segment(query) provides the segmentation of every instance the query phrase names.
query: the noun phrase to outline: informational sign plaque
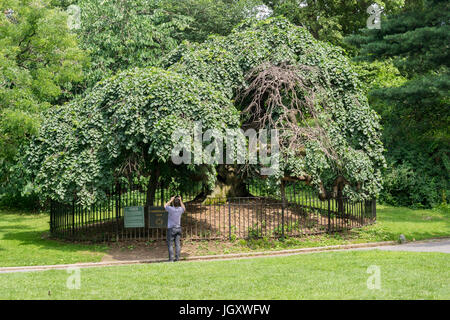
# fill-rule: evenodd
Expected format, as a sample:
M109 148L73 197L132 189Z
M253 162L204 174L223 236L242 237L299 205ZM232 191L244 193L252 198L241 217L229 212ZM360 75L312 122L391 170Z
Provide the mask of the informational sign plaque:
M148 210L149 218L149 228L167 228L168 220L168 214L163 207L149 207L149 212Z
M141 228L145 227L145 222L144 207L140 206L137 206L133 207L125 207L124 212L124 222L125 228Z

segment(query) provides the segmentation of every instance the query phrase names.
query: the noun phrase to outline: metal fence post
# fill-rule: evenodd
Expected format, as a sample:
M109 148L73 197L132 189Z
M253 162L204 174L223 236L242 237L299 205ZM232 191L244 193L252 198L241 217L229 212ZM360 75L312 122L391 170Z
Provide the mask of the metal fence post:
M330 203L330 199L327 200L328 206L328 233L331 233L331 214Z
M375 197L372 201L372 222L376 221L376 200Z
M284 220L285 216L285 184L283 180L281 183L282 202L282 239L286 238L285 237L285 224Z
M54 230L54 201L52 200L50 200L50 232L53 236Z
M231 200L227 199L228 205L229 222L229 240L231 241L232 236L231 231L231 206L230 201Z
M116 241L120 240L119 239L119 218L120 202L120 198L121 194L120 189L120 184L119 182L116 186L116 193L115 191L116 197Z
M72 229L71 227L72 235L72 239L74 239L75 235L75 198L72 202Z
M360 225L363 226L364 226L364 200L362 200L360 204Z

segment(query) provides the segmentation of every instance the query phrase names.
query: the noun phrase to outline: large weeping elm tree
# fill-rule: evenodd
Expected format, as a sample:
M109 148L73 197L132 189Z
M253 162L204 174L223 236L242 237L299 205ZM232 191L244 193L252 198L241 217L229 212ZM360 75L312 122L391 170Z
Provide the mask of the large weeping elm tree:
M228 99L205 83L193 78L156 68L128 70L99 83L85 98L51 110L46 115L47 121L42 125L39 136L33 143L28 152L29 167L36 172L35 181L43 197L69 201L74 197L84 204L94 203L119 177L132 176L150 177L148 199L149 203L153 202L156 183L164 170L171 166L171 153L176 144L172 139L173 132L178 128L191 132L197 122L201 121L203 128L223 130L239 126L239 114ZM214 169L207 166L189 168L198 176L203 176L208 180L208 174L214 174Z
M46 116L46 121L28 153L29 166L35 177L35 182L43 196L61 200L70 200L75 195L85 203L93 203L119 176L138 172L143 176L149 176L151 187L167 167L174 167L170 159L170 152L174 145L171 136L176 128L191 129L196 121L201 121L204 129L215 128L223 132L228 128L279 129L280 164L267 181L274 185L292 180L301 181L317 188L322 199L345 195L364 198L376 196L381 188L381 170L385 165L378 114L370 109L351 64L339 48L317 41L303 28L292 25L283 18L272 18L261 21L248 21L239 26L227 37L213 36L201 44L185 43L163 60L160 69L132 69L99 83L89 95L70 104L50 110ZM216 178L218 190L211 186L212 193L228 196L239 194L239 177L259 175L259 166L251 165L228 166L188 165L187 168L213 185Z
M244 128L266 129L273 128L280 130L281 162L278 172L268 180L274 183L289 180L301 180L317 188L322 199L341 196L344 191L348 196L375 197L381 189L381 170L385 165L379 117L369 106L353 66L339 48L316 40L303 28L292 25L283 18L273 18L257 22L248 21L236 28L232 34L226 37L212 37L201 45L184 44L166 58L163 66L177 72L189 75L209 83L232 99L237 109L242 112L241 119Z

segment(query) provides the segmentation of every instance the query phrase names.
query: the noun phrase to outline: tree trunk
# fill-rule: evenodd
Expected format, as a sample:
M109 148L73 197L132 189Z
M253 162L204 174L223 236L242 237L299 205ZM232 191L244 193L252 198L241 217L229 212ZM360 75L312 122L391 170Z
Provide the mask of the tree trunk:
M147 189L147 206L153 206L155 201L155 196L158 184L160 173L158 166L155 166L151 173Z
M283 210L285 209L286 205L286 195L285 186L285 182L283 179L281 182L280 190L281 194L282 204Z
M344 183L338 183L337 188L337 198L338 210L339 216L343 218L345 213L344 212L344 208L343 193L342 193L344 185L342 184Z
M241 178L235 171L232 167L225 166L219 166L218 171L217 181L214 190L206 198L217 198L226 199L232 197L245 197L249 196L246 185Z

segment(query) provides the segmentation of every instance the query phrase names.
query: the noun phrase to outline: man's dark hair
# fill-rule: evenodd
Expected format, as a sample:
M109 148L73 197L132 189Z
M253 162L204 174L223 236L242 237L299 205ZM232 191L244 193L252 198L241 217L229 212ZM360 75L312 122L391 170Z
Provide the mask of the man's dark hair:
M181 206L180 199L179 197L176 197L173 202L173 204L175 207L179 207Z

